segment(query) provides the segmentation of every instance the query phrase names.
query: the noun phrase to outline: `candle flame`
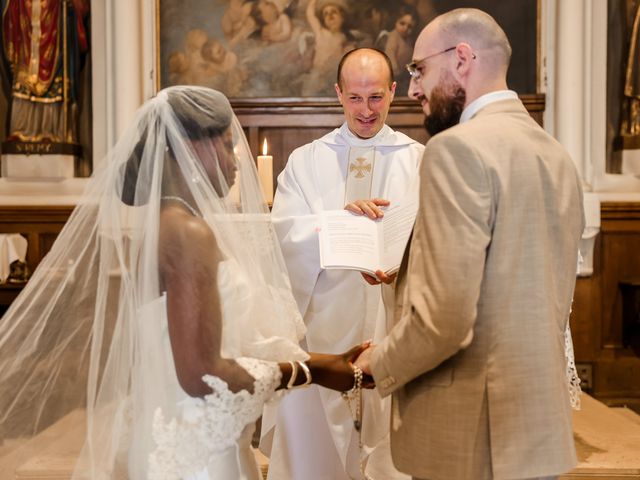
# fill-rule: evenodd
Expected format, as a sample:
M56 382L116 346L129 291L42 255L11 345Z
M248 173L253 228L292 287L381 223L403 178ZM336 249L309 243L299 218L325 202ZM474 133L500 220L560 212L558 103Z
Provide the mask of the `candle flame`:
M263 155L267 155L267 140L265 136L263 144L262 153Z

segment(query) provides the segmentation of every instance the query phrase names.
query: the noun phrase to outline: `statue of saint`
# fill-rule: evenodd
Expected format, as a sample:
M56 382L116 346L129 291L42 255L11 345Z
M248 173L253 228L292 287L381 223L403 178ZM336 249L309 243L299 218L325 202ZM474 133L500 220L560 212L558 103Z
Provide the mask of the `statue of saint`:
M7 141L77 143L77 105L79 73L84 56L89 48L87 25L90 0L2 0L2 37L4 52L11 74L11 112Z
M624 91L624 103L622 115L621 130L622 137L640 137L640 4L639 2L636 12L629 44L629 53L626 71Z

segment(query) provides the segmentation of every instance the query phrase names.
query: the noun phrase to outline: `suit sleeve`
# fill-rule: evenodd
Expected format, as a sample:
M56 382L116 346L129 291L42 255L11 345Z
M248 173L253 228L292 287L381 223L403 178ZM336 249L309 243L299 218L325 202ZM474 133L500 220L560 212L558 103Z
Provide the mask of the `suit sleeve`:
M303 162L296 162L296 158L303 160L299 156L310 152L300 149L293 152L285 168L278 178L278 185L272 209L271 216L280 244L287 268L292 286L293 293L300 312L304 316L309 304L318 276L321 272L317 229L318 227L318 215L312 212L310 202L301 185L301 181L298 177L306 173Z
M372 370L380 395L386 396L415 378L433 369L471 342L477 314L477 306L482 284L486 253L491 237L492 207L490 182L485 167L476 151L461 139L445 133L431 139L427 145L421 167L420 192L420 208L416 219L406 274L406 296L400 317L386 338L372 352Z

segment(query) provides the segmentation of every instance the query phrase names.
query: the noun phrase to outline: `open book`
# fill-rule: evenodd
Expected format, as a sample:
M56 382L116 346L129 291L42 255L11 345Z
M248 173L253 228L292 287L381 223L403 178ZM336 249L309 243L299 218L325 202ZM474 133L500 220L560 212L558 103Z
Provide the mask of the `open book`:
M396 272L399 268L406 245L413 227L418 207L418 199L413 199L386 209L382 219L372 220L364 215L357 215L344 210L331 210L322 212L320 218L321 228L319 235L321 267L327 269L354 269L375 275L375 270L381 270L388 274Z

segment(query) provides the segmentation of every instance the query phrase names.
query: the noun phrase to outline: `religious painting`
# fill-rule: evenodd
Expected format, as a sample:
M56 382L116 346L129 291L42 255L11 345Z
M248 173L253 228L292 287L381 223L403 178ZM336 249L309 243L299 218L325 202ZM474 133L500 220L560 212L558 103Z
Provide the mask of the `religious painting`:
M607 120L606 137L607 173L632 173L640 176L640 0L608 0L607 57Z
M429 21L440 13L459 7L478 7L490 13L503 26L513 45L515 69L510 79L512 88L521 93L536 93L538 20L538 0L511 0L507 2L496 2L492 0L401 0L394 2L383 0L157 0L158 18L158 88L181 84L204 85L221 91L231 98L279 98L335 97L334 85L338 63L343 54L356 47L374 47L386 52L390 59L398 85L397 96L406 95L409 78L404 66L410 62L416 36Z

